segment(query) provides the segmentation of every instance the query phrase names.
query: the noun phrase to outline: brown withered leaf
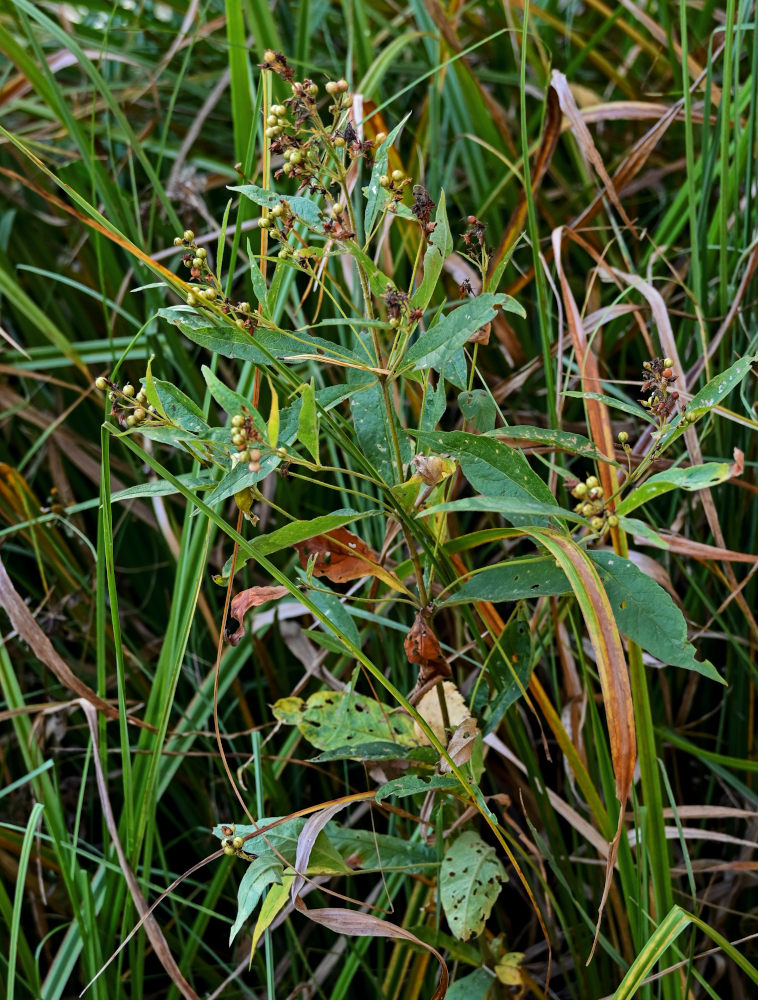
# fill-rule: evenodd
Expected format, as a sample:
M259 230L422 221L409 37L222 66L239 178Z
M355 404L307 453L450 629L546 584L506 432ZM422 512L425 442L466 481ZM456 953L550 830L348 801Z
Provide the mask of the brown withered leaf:
M413 625L405 638L404 647L409 662L420 666L417 689L422 687L437 679L451 676L451 669L441 650L439 642L423 611L417 614Z
M480 733L475 719L469 716L459 725L453 733L447 748L448 754L456 766L461 766L470 760L475 739ZM452 770L447 760L443 758L439 765L439 772L444 775Z
M479 343L485 345L485 346L489 344L492 323L488 322L487 324L477 329L469 336L468 341L470 343Z
M310 557L315 557L313 565L313 576L324 577L335 583L344 583L369 576L375 576L394 589L407 592L403 585L395 575L380 565L378 555L359 537L342 526L294 544L302 567L307 568Z
M229 613L224 631L224 639L235 647L244 635L245 629L243 621L245 615L250 608L257 607L269 601L276 600L287 595L289 591L285 586L257 586L245 590L235 595L231 602Z

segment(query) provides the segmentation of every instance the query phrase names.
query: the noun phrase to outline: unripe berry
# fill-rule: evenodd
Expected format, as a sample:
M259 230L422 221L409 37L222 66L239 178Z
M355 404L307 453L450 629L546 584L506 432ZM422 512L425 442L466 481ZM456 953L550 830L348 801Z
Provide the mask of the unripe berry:
M128 383L123 387L122 391L125 396L130 397L134 396L135 392L135 389L133 385Z
M197 305L198 301L196 295L192 292L188 292L186 301L189 306L193 306Z
M617 515L613 514L608 516L607 521L608 526L612 528L616 528L619 523L619 519Z
M195 235L193 231L188 229L184 231L183 236L184 241L189 242L194 242Z
M674 363L673 359L669 358L665 358L663 361L664 368L672 368L674 364Z
M337 81L328 81L325 86L325 89L328 94L333 95L337 94L339 91L339 86Z
M344 211L344 206L338 202L333 204L331 208L331 213L332 217L337 218L341 217Z
M249 451L249 458L251 462L259 462L261 457L261 453L260 449L254 448Z
M196 251L196 256L204 260L207 258L207 250L204 248L198 248Z
M216 299L217 295L216 289L212 287L206 287L201 293L207 301L212 301Z
M392 172L392 180L395 182L399 182L403 180L405 175L402 170L397 169Z
M277 62L277 58L276 54L273 50L269 48L264 51L263 58L264 62L271 63Z
M334 139L334 143L335 147L339 148L343 148L346 144L344 137L340 136L336 136Z
M274 126L272 127L267 127L264 133L266 138L271 139L275 138L280 134L281 130L281 126Z
M196 256L192 261L192 265L193 269L201 270L203 263L203 259Z
M589 503L584 503L582 507L581 512L585 517L590 517L594 512L594 506Z
M134 412L133 415L136 421L139 422L145 419L147 415L147 413L145 409L141 407L137 407Z
M270 110L271 114L277 118L282 117L286 115L286 108L282 105L276 104L271 106Z
M587 478L586 483L589 490L599 485L599 481L596 476L591 476Z
M260 463L257 461L249 461L248 468L251 473L258 473L260 470Z
M378 145L381 145L387 138L387 132L381 131L376 134L374 142Z
M176 237L173 241L173 245L176 246L181 246L183 245L183 241L181 237Z
M275 114L270 114L265 121L268 126L279 126L279 120Z
M389 321L389 325L393 328L398 328L400 324L400 319L397 317L392 317Z
M390 178L386 175L381 175L379 178L379 183L380 187L385 188L389 187L390 182Z
M136 425L137 421L135 415L131 414L127 416L126 421L127 426L131 427Z
M571 492L573 496L579 499L583 498L587 495L588 489L585 483L578 483Z
M244 426L245 422L245 417L241 414L236 414L232 417L231 422L232 426L236 427L240 427Z
M224 854L228 856L235 856L236 852L233 846L229 845L225 845L223 849Z
M106 378L101 376L95 380L95 385L98 390L103 391L108 387L108 382Z
M268 217L261 217L258 222L258 228L266 230L271 228L272 223Z
M598 517L592 517L590 524L594 532L598 532L602 531L604 524L603 518Z
M344 93L348 90L348 82L343 78L338 81L336 86L339 92Z
M270 209L270 215L276 218L278 218L282 216L284 212L284 206L279 202Z
M629 438L629 434L624 431L618 433L618 438L619 442L623 445L626 444Z
M307 87L307 92L309 96L313 97L317 96L319 89L316 84L312 83Z
M233 847L238 850L242 848L245 842L243 837L237 835L232 842Z

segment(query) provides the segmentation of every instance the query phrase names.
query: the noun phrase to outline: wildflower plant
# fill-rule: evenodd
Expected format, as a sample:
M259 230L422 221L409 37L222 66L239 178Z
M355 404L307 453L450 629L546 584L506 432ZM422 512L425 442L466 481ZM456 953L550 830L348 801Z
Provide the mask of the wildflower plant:
M638 431L619 431L615 448L579 435L510 424L475 363L503 313L525 314L516 299L496 290L505 265L494 269L485 224L469 215L459 245L471 275L451 285L444 270L455 244L442 191L430 192L402 169L398 145L403 122L388 134L359 119L346 81L298 81L283 54L269 50L260 66L287 95L263 108L266 165L273 180L263 188L248 180L230 189L240 208L252 202L258 212L258 244L248 241L246 281L222 271L221 241L216 262L190 229L174 240L190 279L182 284L184 303L160 309L160 318L206 352L202 373L223 425L214 427L209 409L147 371L139 391L98 378L111 401L110 427L161 476L166 471L139 441L150 437L191 454L201 486L171 483L226 532L229 548L219 581L229 590L226 641L241 642L250 609L291 595L320 625L310 636L340 665L330 689L281 698L270 709L282 728L294 727L312 747L320 764L362 762L372 777L365 798L422 812L411 836L382 835L384 857L367 848L369 832L338 824L333 818L352 797L314 805L310 820L262 817L237 787L239 806L251 822L215 828L225 854L243 860L234 937L264 900L253 934L253 947L289 899L310 918L352 934L396 933L373 916L352 913L341 922L307 907L300 894L308 877L337 877L376 866L401 871L423 873L455 939L481 941L470 963L493 959L483 929L507 878L517 878L539 912L544 893L486 778L487 737L521 704L546 711L544 692L535 673L544 653L533 639L545 615L579 607L603 697L613 778L597 793L580 759L568 757L606 851L607 893L622 838L636 755L635 720L639 712L640 653L722 683L715 666L695 656L682 614L666 590L627 558L630 537L636 534L663 546L666 542L644 519L643 504L671 489L712 487L740 471L726 462L655 472L687 428L712 410L749 370L750 359L739 361L684 405L677 392L675 360L654 358L644 364L641 406L624 404ZM408 629L403 648L409 664L405 689L390 678L358 627L366 613ZM287 505L291 483L299 481L334 491L335 509L310 519ZM521 450L533 444L561 449L551 489ZM504 983L521 985L520 958L498 944ZM387 254L389 227L401 228L411 270ZM446 982L442 932L425 940L403 933L436 955ZM547 713L552 735L565 749L563 723ZM235 529L224 520L232 496L239 510ZM245 564L265 582L244 588ZM593 391L580 394L607 407L615 401ZM622 884L634 874L622 863Z

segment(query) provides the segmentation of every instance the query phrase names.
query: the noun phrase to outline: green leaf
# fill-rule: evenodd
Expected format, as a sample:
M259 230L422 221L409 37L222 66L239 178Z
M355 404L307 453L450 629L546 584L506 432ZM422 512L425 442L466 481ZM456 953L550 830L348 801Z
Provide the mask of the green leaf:
M460 788L460 782L454 776L434 774L426 775L415 775L411 774L389 781L378 789L376 796L376 802L378 803L391 796L402 797L437 790L453 791Z
M395 461L391 427L381 388L377 382L351 397L351 407L355 432L361 450L384 482L393 485L398 482L399 476ZM401 447L401 457L404 464L410 461L412 449L393 409L393 419Z
M249 238L247 241L247 252L250 265L250 275L255 296L261 308L263 313L267 318L271 318L268 300L268 292L266 282L259 265L257 257L254 253Z
M321 211L316 202L304 197L285 195L263 189L253 184L235 186L228 186L229 190L236 191L256 204L270 209L278 205L282 205L307 226L319 233L323 233L323 225L320 217Z
M440 871L439 888L440 898L450 929L454 936L464 941L482 932L486 921L501 890L501 883L507 881L507 874L494 849L486 844L476 832L469 830L460 835L452 844L445 854Z
M578 522L585 522L583 517L554 504L542 503L531 500L516 499L509 497L475 496L447 502L425 508L416 516L421 517L432 515L440 512L473 511L498 513L504 518L514 523L522 523L525 518L559 517Z
M685 468L673 468L652 476L636 488L618 505L617 513L626 514L654 498L678 488L690 491L697 491L713 487L730 479L732 475L732 465L727 462L713 462Z
M231 944L239 931L254 911L264 891L273 883L282 883L281 874L283 869L281 861L275 857L269 855L264 858L260 857L249 863L238 888L237 912L234 923L230 929L229 944Z
M290 866L294 865L296 857L298 839L305 824L305 818L289 819L260 836L255 836L247 840L243 849L249 853L258 855L257 861L250 862L251 865L276 864L282 870L281 854ZM323 830L317 838L309 859L308 870L309 874L345 874L344 860L327 834ZM245 837L256 832L261 828L277 821L280 817L261 818L255 826L238 824L234 827L235 835ZM222 840L225 835L220 824L213 829L213 835Z
M446 315L430 329L423 333L407 352L404 361L414 366L416 371L432 367L438 371L467 341L470 335L493 318L500 307L509 308L513 311L524 312L514 300L503 294L484 294L467 300Z
M352 744L358 747L363 743L370 743L379 740L398 743L403 746L412 746L416 744L413 722L409 716L395 712L389 707L369 698L350 692L318 691L311 695L306 702L296 696L279 699L272 707L274 716L282 723L296 725L301 733L312 745L321 750L343 749Z
M646 539L651 545L665 550L670 548L669 542L655 531L650 525L645 522L638 519L619 516L619 524L622 530L632 535L637 535Z
M588 554L598 567L619 631L646 651L664 663L695 671L719 683L725 683L710 661L696 661L694 648L686 637L687 629L684 617L668 593L648 575L642 572L634 563L611 552L592 551Z
M280 421L278 397L275 388L270 379L268 379L271 396L269 418L267 424L267 437L271 448L276 449L279 438Z
M111 494L110 501L114 502L150 496L161 496L174 494L178 492L177 488L171 483L160 480L155 482L143 483ZM177 479L190 489L202 489L214 485L207 473L202 475L187 474L177 475Z
M160 402L160 406L168 419L191 433L200 434L206 433L210 429L201 410L193 401L174 385L168 382L153 378L153 385Z
M526 500L533 500L555 506L555 499L543 480L533 471L525 457L518 451L501 442L489 437L461 432L415 432L420 444L440 453L449 453L460 460L462 470L471 485L477 492L490 497L500 496Z
M328 357L360 364L364 362L347 348L308 334L258 328L253 335L230 325L214 325L210 316L203 316L181 307L172 307L159 310L158 315L172 323L190 340L207 349L224 357L249 361L257 365L270 364L272 358L283 358L304 354L324 353Z
M281 883L273 885L266 896L257 920L252 939L250 960L254 955L260 938L273 921L278 913L283 909L287 902L291 885L295 877L294 873L283 875Z
M521 697L528 682L532 666L532 635L529 621L523 617L517 617L507 625L501 634L498 641L499 648L495 647L488 661L488 667L499 690L499 694L493 703L488 718L488 731L494 728L492 721L498 711L501 717L509 707Z
M445 194L442 190L435 214L435 229L430 238L423 260L423 277L421 283L413 294L411 300L411 307L415 309L426 309L436 286L445 261L453 249L453 241L447 217Z
M707 414L731 392L747 375L758 361L758 355L750 355L740 359L724 372L714 378L693 397L687 407L687 413L691 416L696 418ZM665 432L659 443L660 448L667 447L686 430L689 423L684 423L680 414L679 419Z
M472 425L474 430L479 433L486 433L494 429L497 416L497 406L490 393L481 389L461 392L458 397L458 404L464 418Z
M261 415L253 408L252 403L247 397L226 386L215 374L211 369L203 365L201 371L212 397L222 410L231 416L241 413L250 415L257 431L264 437L266 433L266 426Z
M374 741L351 746L345 745L325 751L310 759L311 762L322 763L337 760L359 760L370 761L400 759L406 757L408 748L401 747L397 743L384 741Z
M604 403L611 408L625 412L647 423L650 423L651 418L649 413L640 406L625 400L619 400L618 398L597 392L589 392L565 390L562 394L566 397L595 399Z
M384 834L378 834L371 830L363 830L337 826L331 823L325 829L330 842L351 867L358 867L362 870L402 871L409 872L431 867L437 865L437 854L435 848L416 840Z
M298 424L298 439L319 465L319 432L318 417L316 407L316 396L313 378L309 383L305 383L302 388L302 404L299 415Z
M473 972L458 979L450 986L446 995L446 1000L486 1000L491 988L497 981L493 975L487 969L481 967Z
M554 447L558 450L579 456L601 461L608 463L607 458L601 453L589 439L578 433L527 426L509 426L505 428L499 428L492 436L499 440L503 439L527 442L529 445Z
M364 226L366 237L370 234L380 207L388 196L379 184L379 178L388 171L388 151L400 133L411 113L409 113L391 130L384 142L380 144L374 155L374 164L369 184L364 190L366 197L366 202L364 218Z

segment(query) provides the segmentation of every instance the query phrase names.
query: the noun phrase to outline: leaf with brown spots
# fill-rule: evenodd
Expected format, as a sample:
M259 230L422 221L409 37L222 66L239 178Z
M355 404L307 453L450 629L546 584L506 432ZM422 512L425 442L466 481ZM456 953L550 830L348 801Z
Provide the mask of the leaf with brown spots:
M439 642L423 611L417 614L413 625L406 637L404 646L409 662L420 665L420 669L417 684L417 690L441 678L449 677L451 673L450 667L442 653Z
M313 576L325 577L333 583L344 583L369 576L375 576L393 589L407 593L406 588L395 575L380 565L378 555L358 536L340 526L326 533L317 535L294 545L303 568L307 568L309 561L313 558Z
M236 646L243 637L245 630L243 622L244 616L250 608L257 607L269 601L276 600L287 595L289 591L285 586L257 586L245 590L237 594L232 600L224 632L224 638L232 645Z

